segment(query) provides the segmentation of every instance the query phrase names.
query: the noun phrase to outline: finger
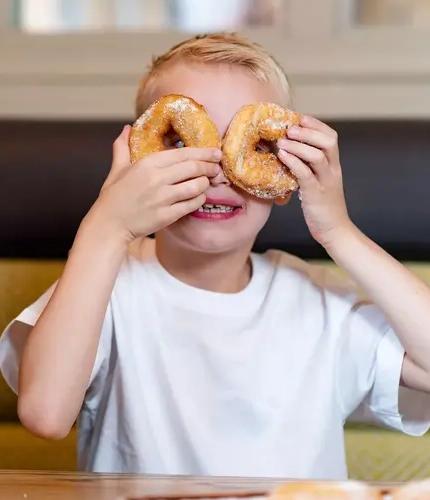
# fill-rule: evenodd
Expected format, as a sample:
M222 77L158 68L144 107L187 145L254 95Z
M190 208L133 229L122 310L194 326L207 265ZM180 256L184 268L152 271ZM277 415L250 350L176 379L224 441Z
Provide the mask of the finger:
M293 127L287 131L288 137L293 140L299 141L318 148L328 151L337 147L337 140L332 136L318 130L302 127Z
M129 139L130 129L131 129L130 125L125 125L121 133L114 142L113 147L113 152L112 169L115 170L129 166L131 161L130 158Z
M166 190L167 195L166 200L168 204L172 204L177 203L181 201L188 200L196 197L202 194L206 191L210 184L208 177L198 177L198 178L189 180L173 186L169 186Z
M220 164L201 161L185 161L165 168L164 172L166 183L170 184L174 184L195 178L204 176L212 178L219 174L221 170Z
M206 199L205 193L200 195L188 200L181 201L175 204L168 208L170 216L173 218L173 222L197 210L205 203Z
M329 133L319 130L306 127L293 127L288 130L288 138L304 143L322 150L324 151L330 163L336 163L339 157L337 133L334 130L333 133Z
M279 150L284 150L290 153L309 165L315 173L319 174L324 173L323 170L328 168L328 160L324 152L321 150L305 144L287 139L283 139L278 141Z
M337 132L325 123L312 116L306 115L301 115L300 125L305 128L310 128L321 132L327 135L332 136L337 136Z
M131 127L129 125L125 125L121 133L113 143L113 154L111 168L109 173L102 186L102 190L106 187L113 183L118 177L120 172L130 165L130 157L129 146L128 141Z
M310 167L305 164L298 158L294 155L282 149L280 149L278 153L279 158L291 171L296 177L300 186L311 185L318 182L315 176Z
M152 157L152 161L155 166L159 168L164 168L174 164L189 161L204 161L218 163L222 157L222 153L221 150L214 148L191 148L187 147L177 149L165 150L149 156L144 159L143 162L148 161L150 157Z

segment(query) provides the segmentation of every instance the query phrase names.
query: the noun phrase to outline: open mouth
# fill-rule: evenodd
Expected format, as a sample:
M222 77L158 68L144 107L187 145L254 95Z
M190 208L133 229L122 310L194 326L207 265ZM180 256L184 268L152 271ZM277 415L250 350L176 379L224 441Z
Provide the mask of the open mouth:
M220 203L210 203L211 199L210 201L204 204L198 209L189 215L195 218L210 221L219 221L226 220L234 218L238 216L244 212L244 205L236 205Z
M233 206L229 205L215 204L205 203L203 206L198 209L198 212L205 213L230 213L243 207L239 206Z

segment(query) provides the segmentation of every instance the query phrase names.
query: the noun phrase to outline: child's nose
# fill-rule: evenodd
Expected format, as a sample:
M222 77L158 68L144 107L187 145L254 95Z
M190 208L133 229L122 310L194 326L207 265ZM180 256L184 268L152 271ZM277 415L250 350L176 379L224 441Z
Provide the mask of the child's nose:
M231 184L230 183L227 178L226 178L222 169L220 169L220 171L216 176L209 178L210 184L213 188L214 187L221 185L225 185L229 186Z

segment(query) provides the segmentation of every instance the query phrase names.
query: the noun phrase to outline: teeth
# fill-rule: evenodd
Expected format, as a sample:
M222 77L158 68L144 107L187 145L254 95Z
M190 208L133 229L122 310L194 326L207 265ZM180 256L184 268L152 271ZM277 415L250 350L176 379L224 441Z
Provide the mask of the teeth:
M236 208L232 206L222 205L205 204L197 210L200 212L217 213L222 213L231 212Z

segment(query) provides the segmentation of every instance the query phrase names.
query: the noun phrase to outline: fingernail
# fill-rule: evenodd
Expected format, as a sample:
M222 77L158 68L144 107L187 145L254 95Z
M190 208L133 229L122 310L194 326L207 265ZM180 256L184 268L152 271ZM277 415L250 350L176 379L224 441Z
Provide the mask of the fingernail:
M289 129L288 130L288 136L293 137L297 137L299 135L299 131L298 127L294 126Z

